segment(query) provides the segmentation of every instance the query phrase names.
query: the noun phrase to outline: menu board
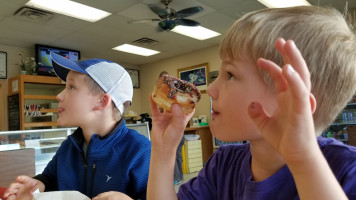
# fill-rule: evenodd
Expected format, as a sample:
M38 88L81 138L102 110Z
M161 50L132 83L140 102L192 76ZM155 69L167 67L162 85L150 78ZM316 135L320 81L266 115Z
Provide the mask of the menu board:
M19 99L19 94L15 94L17 95L8 96L8 108L9 118L8 116L9 122L9 130L20 130L20 116Z

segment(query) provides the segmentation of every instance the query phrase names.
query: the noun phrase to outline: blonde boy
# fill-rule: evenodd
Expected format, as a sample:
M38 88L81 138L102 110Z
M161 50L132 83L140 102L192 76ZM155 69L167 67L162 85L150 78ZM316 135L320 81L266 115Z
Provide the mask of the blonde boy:
M183 115L178 105L173 105L172 113L160 113L156 105L151 101L153 121L152 136L152 148L148 192L148 199L154 200L165 199L254 199L348 199L356 199L356 148L345 145L335 140L318 137L342 109L355 92L356 86L356 40L355 35L340 13L335 10L310 6L289 8L265 9L247 14L237 21L229 30L221 43L220 56L222 61L218 78L208 87L207 92L212 99L212 119L210 128L214 136L221 140L228 141L248 140L250 144L223 146L212 156L196 178L181 186L177 196L174 191L171 177L174 163L173 155L185 126L192 115Z
M18 177L5 193L4 197L8 197L8 200L17 199L31 199L31 193L37 189L41 191L51 191L76 190L96 200L107 199L145 199L149 164L151 143L146 137L133 130L127 129L122 114L131 103L133 94L132 82L129 75L123 67L110 61L101 59L93 59L77 62L73 62L57 54L51 52L52 63L56 73L62 80L66 81L66 87L57 97L59 104L58 112L59 117L57 122L59 126L75 126L80 127L63 142L53 158L42 173L33 178L22 176Z

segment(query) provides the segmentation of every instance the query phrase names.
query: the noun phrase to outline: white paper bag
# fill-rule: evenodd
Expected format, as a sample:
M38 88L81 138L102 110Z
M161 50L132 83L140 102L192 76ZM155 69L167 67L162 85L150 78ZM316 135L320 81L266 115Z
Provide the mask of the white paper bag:
M55 192L50 192L34 193L33 196L33 200L72 200L90 200L90 198L89 198L83 194L77 191L53 191Z

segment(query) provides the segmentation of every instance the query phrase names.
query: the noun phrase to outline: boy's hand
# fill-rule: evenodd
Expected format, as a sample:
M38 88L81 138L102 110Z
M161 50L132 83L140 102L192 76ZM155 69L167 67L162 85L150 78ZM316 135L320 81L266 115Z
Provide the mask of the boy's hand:
M158 106L154 102L151 95L150 98L150 102L152 114L152 123L151 138L152 144L149 174L147 193L147 200L177 199L176 193L174 187L173 173L176 151L184 133L184 130L189 120L193 116L194 112L187 115L184 114L178 104L173 104L170 112L160 112Z
M152 99L150 94L150 99L152 115L152 126L153 124L151 137L152 143L152 147L158 147L162 150L168 150L169 153L175 153L176 149L178 146L184 133L184 130L188 122L194 114L194 111L187 115L184 114L178 104L173 104L172 107L171 112L167 112L165 111L161 113L158 107Z
M302 56L293 41L286 41L279 38L276 42L276 47L284 59L285 65L282 69L277 65L271 61L262 59L258 59L258 66L269 73L274 82L275 90L278 96L278 107L272 115L266 112L260 104L256 102L252 103L249 108L249 114L260 130L266 141L276 149L283 157L288 164L299 164L305 161L306 156L314 156L310 154L318 147L316 140L312 114L316 106L315 98L310 91L311 87L310 76L307 66Z
M97 196L92 199L94 200L132 200L132 198L131 198L125 194L120 192L110 191L109 192L105 192L100 194Z
M286 65L281 70L277 65L270 61L262 59L258 59L258 66L268 72L274 82L275 90L278 96L278 105L275 111L271 115L267 113L259 103L252 103L249 109L249 114L261 132L265 140L271 145L280 153L287 164L292 174L295 181L300 199L347 199L345 194L330 168L317 143L312 114L315 110L316 106L316 101L311 92L310 74L303 58L293 41L286 42L282 39L278 39L276 43L276 47L283 57Z
M32 194L35 190L40 189L40 191L44 191L44 187L43 183L37 180L27 176L18 176L15 181L14 183L10 184L9 188L6 190L3 196L9 200L32 200L33 197Z

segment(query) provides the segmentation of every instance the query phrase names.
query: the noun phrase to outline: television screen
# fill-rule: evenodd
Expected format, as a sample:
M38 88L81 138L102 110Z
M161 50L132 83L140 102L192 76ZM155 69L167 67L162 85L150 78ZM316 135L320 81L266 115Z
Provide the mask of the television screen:
M41 75L56 76L56 75L52 66L51 58L50 57L50 53L51 51L69 59L73 61L79 61L80 57L80 51L50 46L35 44L35 49L36 61L38 65L38 74Z

